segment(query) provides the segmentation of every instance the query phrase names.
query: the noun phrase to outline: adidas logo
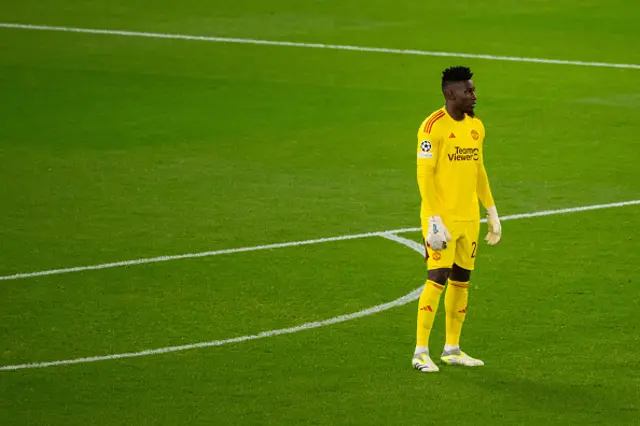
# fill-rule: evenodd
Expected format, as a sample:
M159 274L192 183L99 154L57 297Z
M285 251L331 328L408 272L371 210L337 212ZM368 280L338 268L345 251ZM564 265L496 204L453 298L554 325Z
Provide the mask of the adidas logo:
M449 139L454 138L456 138L455 134L452 132L449 137Z
M430 307L432 306L427 305L425 306L420 308L421 311L426 311L433 312L432 308Z

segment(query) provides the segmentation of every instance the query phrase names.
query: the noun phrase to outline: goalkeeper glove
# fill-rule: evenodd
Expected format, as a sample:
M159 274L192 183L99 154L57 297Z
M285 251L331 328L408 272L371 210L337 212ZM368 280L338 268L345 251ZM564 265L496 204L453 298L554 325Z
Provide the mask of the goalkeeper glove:
M487 216L488 232L484 240L490 245L495 245L500 241L502 232L501 225L498 215L497 210L495 206L491 206L486 209Z
M428 220L429 225L428 230L427 237L426 241L428 246L432 249L437 251L441 250L446 249L448 241L451 241L451 236L448 230L442 221L441 216L431 216Z

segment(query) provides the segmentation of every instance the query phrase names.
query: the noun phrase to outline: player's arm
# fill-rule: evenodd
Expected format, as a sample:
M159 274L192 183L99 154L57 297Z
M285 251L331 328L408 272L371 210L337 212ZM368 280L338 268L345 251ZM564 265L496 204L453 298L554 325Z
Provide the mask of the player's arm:
M479 198L487 213L488 233L485 239L490 245L495 245L500 241L501 235L501 225L494 199L492 195L486 170L483 158L483 149L481 144L479 151L479 159L477 162L478 171L477 182L477 193Z
M495 202L491 191L488 177L484 163L482 151L482 147L480 147L479 158L477 165L478 170L477 183L477 193L480 200L485 209L487 209L493 206L495 207Z
M435 174L438 158L437 154L439 150L441 142L441 138L435 133L426 133L421 129L418 134L417 165L417 177L419 189L422 200L422 208L428 217L429 227L427 234L427 244L435 250L440 250L446 248L447 242L451 240L451 237L441 218L441 208L436 195Z
M437 154L440 144L438 138L434 137L430 137L425 133L421 132L418 136L417 169L417 177L419 189L421 196L423 209L428 216L433 216L440 215L441 211L436 195L435 178L435 171L437 164Z

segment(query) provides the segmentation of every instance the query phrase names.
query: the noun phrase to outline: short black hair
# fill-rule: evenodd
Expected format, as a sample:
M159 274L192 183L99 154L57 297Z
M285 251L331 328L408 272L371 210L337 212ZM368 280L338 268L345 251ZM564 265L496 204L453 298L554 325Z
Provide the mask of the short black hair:
M466 81L471 79L473 75L469 67L461 66L454 66L444 70L442 73L442 88L444 89L449 83L453 82Z

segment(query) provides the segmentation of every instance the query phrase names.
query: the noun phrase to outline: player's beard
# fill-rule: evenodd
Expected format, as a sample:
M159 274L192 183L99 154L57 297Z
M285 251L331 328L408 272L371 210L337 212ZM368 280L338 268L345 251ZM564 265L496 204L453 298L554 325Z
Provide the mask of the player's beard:
M465 113L469 116L471 117L475 117L475 110L474 112L475 106L473 102L469 102L467 105Z

